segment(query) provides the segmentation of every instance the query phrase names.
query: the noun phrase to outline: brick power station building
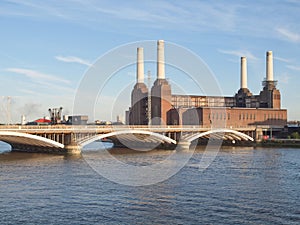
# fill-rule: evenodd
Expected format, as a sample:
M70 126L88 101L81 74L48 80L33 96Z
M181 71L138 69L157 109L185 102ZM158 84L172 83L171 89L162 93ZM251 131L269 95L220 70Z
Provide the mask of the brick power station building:
M165 77L164 48L164 41L160 39L157 43L157 78L151 88L151 95L149 95L147 87L144 82L144 69L143 48L137 48L137 81L132 91L131 98L131 106L127 114L127 123L131 125L195 125L210 126L219 122L225 123L227 127L263 126L267 125L276 128L283 128L287 122L287 109L281 109L281 97L280 92L276 87L277 83L274 79L273 74L273 58L272 51L268 51L266 55L266 77L263 83L263 88L258 95L253 95L247 86L247 64L246 57L241 57L241 87L235 95L230 97L218 96L178 95L172 93L171 87ZM151 96L151 100L147 99Z

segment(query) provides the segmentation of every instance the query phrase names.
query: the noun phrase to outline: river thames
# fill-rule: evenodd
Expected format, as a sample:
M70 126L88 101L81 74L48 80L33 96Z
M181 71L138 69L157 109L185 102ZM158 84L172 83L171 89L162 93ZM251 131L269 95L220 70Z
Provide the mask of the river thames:
M204 152L201 148L196 150L193 156L185 166L175 175L165 181L152 185L138 187L121 185L110 181L96 173L88 164L83 156L69 156L25 153L7 152L8 146L0 144L0 224L113 224L299 224L300 220L300 149L290 148L261 148L229 147L221 149L211 165L205 171L199 171L198 162ZM146 153L129 153L123 154L120 148L115 155L119 160L137 164L149 157L162 157L166 154L162 150Z

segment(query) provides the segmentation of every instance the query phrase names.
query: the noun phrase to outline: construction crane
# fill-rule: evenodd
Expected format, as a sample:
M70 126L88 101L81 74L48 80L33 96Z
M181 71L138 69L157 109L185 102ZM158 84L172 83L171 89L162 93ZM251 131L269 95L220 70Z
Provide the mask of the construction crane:
M151 125L151 119L152 115L151 114L151 73L149 70L147 76L148 74L148 113L147 111L148 115L147 115L148 117L148 125Z

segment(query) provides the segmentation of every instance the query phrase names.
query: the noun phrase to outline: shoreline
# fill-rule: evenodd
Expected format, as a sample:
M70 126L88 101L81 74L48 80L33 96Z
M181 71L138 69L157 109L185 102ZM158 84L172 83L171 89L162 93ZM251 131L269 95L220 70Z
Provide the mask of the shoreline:
M269 140L264 140L260 142L256 142L255 145L255 146L260 147L289 147L300 148L300 139L273 139Z

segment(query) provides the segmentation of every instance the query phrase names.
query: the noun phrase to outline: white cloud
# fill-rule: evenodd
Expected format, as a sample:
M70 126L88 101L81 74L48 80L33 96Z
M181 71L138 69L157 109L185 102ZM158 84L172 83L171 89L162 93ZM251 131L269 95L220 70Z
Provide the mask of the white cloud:
M292 70L299 71L300 71L300 66L288 65L286 67Z
M41 18L46 16L44 15L49 15L64 19L68 19L64 14L62 8L61 8L59 3L55 4L46 4L44 1L43 4L33 1L11 0L7 0L7 2L12 3L5 6L3 8L3 10L0 10L0 14L3 15L13 16L32 17Z
M50 75L33 70L21 68L7 68L6 71L15 73L23 75L30 78L35 81L40 83L49 82L56 82L61 83L68 84L71 82L67 80L53 75Z
M39 94L37 92L32 90L26 89L19 89L20 92L31 95L34 95Z
M49 20L49 16L53 19L65 20L87 25L94 22L98 25L105 21L105 25L113 26L118 23L118 28L121 25L114 20L129 21L140 23L144 26L153 27L161 29L181 29L182 27L194 30L200 30L210 28L232 31L236 24L236 15L239 5L231 4L230 8L226 3L217 3L213 4L202 1L193 1L192 5L184 2L152 1L142 1L136 2L121 1L116 4L109 1L68 0L64 1L54 0L50 3L46 1L41 1L37 2L32 0L25 1L19 0L6 0L14 4L14 7L4 6L2 11L0 8L0 14L10 16L32 17Z
M289 63L292 61L289 59L279 57L275 56L274 55L274 59L282 62Z
M248 58L249 59L253 60L257 60L259 59L250 52L246 50L225 50L219 49L218 51L224 54L232 55L240 57L244 56Z
M300 34L298 33L296 33L292 31L288 30L284 28L277 28L276 31L282 36L290 41L295 42L300 42Z
M55 58L60 61L66 62L69 63L77 63L88 66L92 66L92 63L86 60L82 59L78 57L72 56L56 56Z

